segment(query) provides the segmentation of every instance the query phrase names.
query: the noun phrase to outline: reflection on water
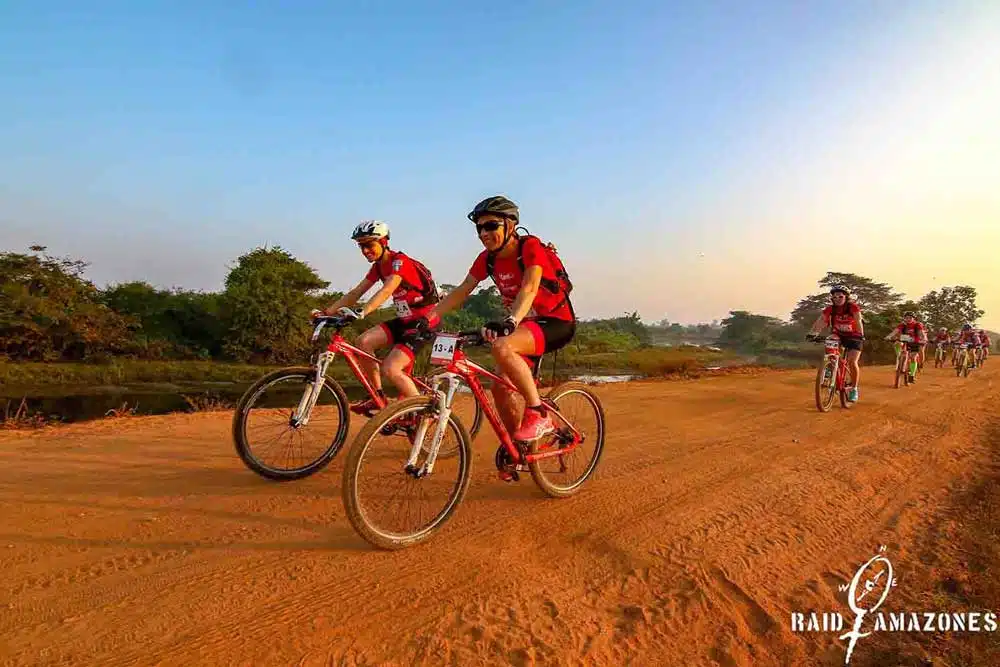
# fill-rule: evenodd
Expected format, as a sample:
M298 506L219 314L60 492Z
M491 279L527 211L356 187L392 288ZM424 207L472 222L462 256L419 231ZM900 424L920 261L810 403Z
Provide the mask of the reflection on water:
M220 382L207 382L194 384L151 383L122 386L51 387L33 388L0 387L0 421L7 415L13 416L25 400L27 415L39 415L53 421L76 422L101 418L115 411L130 412L139 415L156 415L177 412L191 412L207 404L231 410L250 385ZM301 388L286 385L271 387L263 397L259 407L284 407L296 404L301 394ZM638 375L579 375L571 379L589 383L623 382L643 377ZM345 385L344 389L351 401L363 398L364 389L356 385ZM469 388L461 386L461 393L469 393ZM394 396L396 392L389 390L389 395Z
M75 422L101 418L113 411L133 412L138 415L156 415L177 412L191 412L207 404L231 409L250 385L213 382L194 385L138 385L122 386L28 389L0 388L0 420L6 414L13 416L25 399L27 414L40 415L52 421ZM277 407L296 403L301 395L301 389L277 392L273 388L265 395L267 407ZM348 399L354 400L362 396L364 390L359 386L345 386Z

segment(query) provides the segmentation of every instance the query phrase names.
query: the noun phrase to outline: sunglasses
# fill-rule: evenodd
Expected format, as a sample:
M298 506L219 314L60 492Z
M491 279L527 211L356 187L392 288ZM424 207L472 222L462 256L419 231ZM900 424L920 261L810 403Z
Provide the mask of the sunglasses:
M378 241L369 241L365 242L358 242L358 246L361 250L365 250L374 249L378 245Z
M490 221L483 223L476 223L475 226L478 233L485 231L491 232L499 229L503 224L502 222L494 221Z

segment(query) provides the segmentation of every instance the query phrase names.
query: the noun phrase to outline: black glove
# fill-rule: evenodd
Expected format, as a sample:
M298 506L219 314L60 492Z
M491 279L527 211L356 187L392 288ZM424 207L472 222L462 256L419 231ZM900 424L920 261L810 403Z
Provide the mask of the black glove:
M501 322L497 322L495 321L486 323L484 328L497 334L498 337L509 336L517 327L515 320L511 317L507 317Z

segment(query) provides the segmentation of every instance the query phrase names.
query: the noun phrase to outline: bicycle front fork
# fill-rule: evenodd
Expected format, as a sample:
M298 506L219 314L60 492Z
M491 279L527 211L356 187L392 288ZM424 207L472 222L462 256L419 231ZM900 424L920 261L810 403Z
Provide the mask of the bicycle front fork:
M433 378L433 389L437 404L437 422L427 456L422 466L417 465L424 437L426 436L429 422L425 417L421 419L412 443L410 454L405 466L406 472L415 478L419 479L430 474L433 470L443 437L449 422L454 397L460 385L460 378L456 375L449 373L445 373ZM447 382L448 386L446 390L439 389L442 382Z
M314 369L314 377L307 385L296 409L290 417L290 424L296 428L307 425L313 409L318 401L325 379L326 370L335 357L334 353L327 351L318 356Z

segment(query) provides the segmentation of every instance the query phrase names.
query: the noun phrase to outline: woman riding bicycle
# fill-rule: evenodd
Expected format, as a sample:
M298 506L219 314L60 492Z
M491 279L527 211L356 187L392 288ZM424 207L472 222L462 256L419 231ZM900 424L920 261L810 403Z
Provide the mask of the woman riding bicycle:
M394 301L397 317L368 329L361 335L356 344L361 349L371 354L376 350L393 345L393 349L382 363L382 375L398 389L402 397L419 396L419 391L406 371L412 367L415 356L428 341L413 338L412 324L439 302L439 295L431 274L424 265L402 253L389 248L390 229L386 223L374 219L358 224L350 237L358 243L361 253L372 265L365 278L322 313L332 315L355 304L379 279L384 285L364 306L359 313L348 313L362 319L376 310L391 296ZM359 360L383 401L386 397L374 363L364 359ZM360 414L370 415L380 407L372 397L351 405L351 410Z
M902 343L902 336L906 336L910 339L904 343L911 356L910 367L907 371L910 383L915 383L918 366L922 363L922 351L927 343L927 334L924 325L918 321L914 312L908 310L904 315L904 321L897 326L886 338L886 340L899 339Z
M863 346L864 330L862 312L859 306L852 300L849 288L843 285L834 285L830 290L832 304L824 309L813 325L810 334L815 336L823 328L828 327L839 335L842 344L846 351L846 359L851 378L848 384L848 401L855 402L859 399L860 357Z

